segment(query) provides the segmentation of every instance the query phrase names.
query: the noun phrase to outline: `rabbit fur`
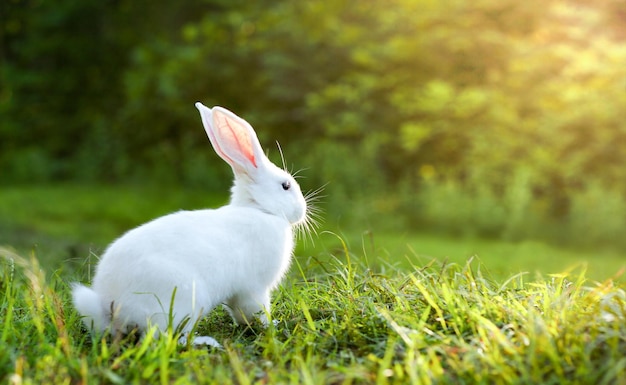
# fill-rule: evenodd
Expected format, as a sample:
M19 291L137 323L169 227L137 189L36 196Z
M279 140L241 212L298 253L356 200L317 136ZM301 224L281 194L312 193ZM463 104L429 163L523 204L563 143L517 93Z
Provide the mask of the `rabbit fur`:
M194 323L219 304L223 304L237 324L246 324L257 316L266 325L270 308L270 295L288 269L294 245L293 227L306 220L307 205L299 186L290 174L271 163L264 154L254 131L248 123L222 107L209 108L196 102L205 129L214 149L233 169L234 181L229 204L220 208L177 212L156 219L127 232L108 247L98 263L91 287L73 284L73 301L86 326L97 332L110 330L113 334L135 328L145 332L152 326L156 326L157 333L183 325L184 342ZM214 338L195 336L194 343L218 345Z

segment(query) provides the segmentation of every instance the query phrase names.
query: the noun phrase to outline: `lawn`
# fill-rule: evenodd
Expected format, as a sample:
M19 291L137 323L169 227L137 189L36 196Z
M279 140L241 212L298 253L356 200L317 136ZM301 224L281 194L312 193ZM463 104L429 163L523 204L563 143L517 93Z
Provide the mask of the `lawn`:
M466 237L457 237L415 232L403 234L382 232L365 231L359 234L322 232L317 239L315 247L308 247L302 252L323 255L342 248L342 243L347 243L351 250L358 250L359 254L363 255L369 265L378 268L390 265L405 270L427 265L433 261L444 262L451 262L463 265L470 260L480 262L484 271L494 278L503 279L513 274L524 273L533 278L538 274L560 273L575 270L585 270L587 278L600 281L611 278L621 282L625 281L626 253L618 250L609 248L596 250L552 245L533 240L515 241L494 240Z
M41 264L49 270L84 270L85 261L94 261L107 244L127 230L156 217L178 210L220 206L228 200L224 195L208 194L204 191L144 186L70 185L7 187L0 189L0 245L10 245L25 254L35 251ZM516 242L420 233L413 231L391 232L381 229L351 225L349 230L344 230L333 218L332 213L327 213L323 228L313 240L301 239L296 252L297 259L302 260L311 258L325 261L338 250L341 255L345 242L350 250L361 255L369 266L376 269L391 266L402 269L424 266L435 260L463 264L470 259L480 261L494 278L505 278L509 275L524 272L534 276L537 272L545 274L565 272L574 268L585 269L587 278L600 281L614 276L621 281L620 271L626 267L626 253L610 249L578 249L558 247L530 240Z
M626 294L623 281L610 279L625 265L618 252L569 250L528 241L516 243L415 234L385 233L370 229L345 233L331 228L329 222L313 243L299 247L290 274L274 294L272 317L277 322L267 329L235 327L223 310L215 311L197 326L199 332L213 336L225 346L223 350L178 345L175 333L156 339L98 339L85 332L69 300L69 282L88 278L87 256L94 260L107 243L125 229L172 210L219 204L221 199L194 192L179 193L146 188L56 186L52 187L3 189L0 193L0 243L14 246L0 251L0 381L17 384L70 383L214 384L285 383L328 384L376 383L454 384L463 383L489 383L518 384L541 383L626 384Z
M587 284L584 275L551 275L541 279L528 280L521 274L500 282L484 276L479 263L435 265L410 272L388 269L385 274L375 273L349 253L322 266L328 272L289 277L275 294L273 317L277 322L266 330L235 327L222 311L216 311L198 326L200 333L212 335L225 346L222 350L177 345L178 335L168 334L158 339L95 339L82 330L80 320L70 305L67 282L60 275L47 279L34 261L30 262L6 250L0 250L4 259L1 264L0 308L2 312L0 364L0 380L14 384L73 383L213 384L290 383L323 384L386 383L443 384L474 383L531 384L539 383L622 384L626 374L626 292L609 281L599 284ZM307 272L308 267L296 264L294 271Z

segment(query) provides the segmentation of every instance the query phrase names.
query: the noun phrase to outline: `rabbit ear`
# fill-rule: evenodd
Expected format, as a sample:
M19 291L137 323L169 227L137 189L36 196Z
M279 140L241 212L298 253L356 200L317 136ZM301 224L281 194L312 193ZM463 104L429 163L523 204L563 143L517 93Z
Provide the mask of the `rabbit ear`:
M225 161L231 165L236 173L244 173L251 177L254 170L256 170L262 160L263 152L255 133L251 126L245 121L226 109L219 107L215 107L210 109L198 102L196 106L200 112L205 130L215 150Z

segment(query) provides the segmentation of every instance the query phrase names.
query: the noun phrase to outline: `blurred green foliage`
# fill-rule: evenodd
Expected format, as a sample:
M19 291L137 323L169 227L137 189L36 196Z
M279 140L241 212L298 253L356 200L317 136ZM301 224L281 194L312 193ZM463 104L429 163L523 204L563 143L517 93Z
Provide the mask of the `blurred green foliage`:
M230 174L209 148L193 105L197 100L231 109L255 125L266 148L281 140L289 163L306 168L304 186L311 188L327 183L327 213L365 221L511 239L535 237L592 245L612 243L626 246L626 105L626 3L622 0L498 0L457 0L281 1L205 0L156 3L145 0L88 1L82 0L9 0L1 3L0 58L0 165L2 183L44 182L53 180L108 181L146 180L227 190Z

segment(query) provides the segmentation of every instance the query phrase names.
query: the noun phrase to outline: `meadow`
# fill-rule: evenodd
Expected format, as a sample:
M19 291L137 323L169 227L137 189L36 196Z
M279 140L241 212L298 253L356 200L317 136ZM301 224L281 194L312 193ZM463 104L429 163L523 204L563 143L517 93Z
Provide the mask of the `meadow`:
M203 192L115 186L60 185L56 186L4 188L0 193L1 243L8 246L0 248L0 309L1 325L0 380L13 384L71 383L227 384L302 383L308 384L399 383L430 384L486 383L516 384L555 383L623 384L626 377L626 296L623 281L624 262L617 251L572 250L532 241L512 242L436 235L378 231L375 227L348 232L327 222L312 241L301 239L289 275L274 295L272 317L277 322L267 329L235 327L226 312L216 310L196 327L199 332L213 336L225 346L223 350L178 345L175 331L159 339L130 337L122 339L96 338L85 331L69 299L69 283L77 280L88 281L91 269L103 247L124 230L172 210L220 205L225 197L208 197Z
M624 1L612 0L489 0L440 2L408 0L360 2L252 1L15 1L0 5L0 377L0 381L15 384L183 384L188 383L249 384L300 383L309 384L406 383L425 384L626 384L626 236L626 121ZM224 350L178 346L175 330L160 339L94 337L87 333L68 298L71 281L89 282L95 265L107 244L127 230L171 211L224 205L233 174L211 149L193 103L225 107L250 122L272 161L296 172L304 190L325 186L319 232L299 238L291 270L273 297L273 324L267 329L234 327L225 312L215 311L196 328L222 342Z
M223 205L229 198L224 195L208 194L202 189L180 189L146 185L58 184L54 185L3 187L0 191L0 245L9 245L25 255L35 254L46 270L85 273L89 270L86 264L95 262L97 257L109 243L126 231L159 216L182 209L198 209ZM312 238L301 236L294 256L299 260L313 259L327 262L331 254L345 247L362 256L368 265L376 269L392 268L409 269L426 265L433 261L463 264L470 259L481 262L494 278L505 279L512 274L525 273L530 275L569 271L576 268L585 270L588 278L600 281L611 278L623 281L620 271L626 267L623 250L609 246L588 248L550 244L530 239L517 241L423 232L388 225L393 219L380 220L378 214L371 215L376 219L366 223L333 218L333 213L325 213L321 228Z

